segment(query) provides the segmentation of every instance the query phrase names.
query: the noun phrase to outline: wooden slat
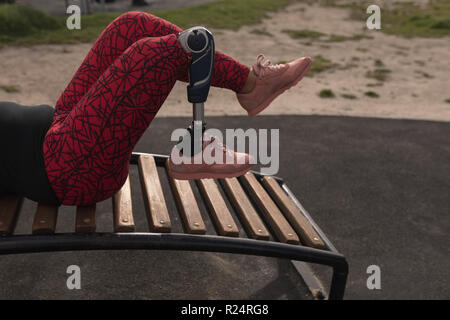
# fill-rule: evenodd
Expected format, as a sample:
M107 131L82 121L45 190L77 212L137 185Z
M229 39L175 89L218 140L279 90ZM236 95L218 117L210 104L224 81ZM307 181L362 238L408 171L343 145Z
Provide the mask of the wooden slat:
M262 186L257 180L253 173L249 172L242 176L244 185L249 191L251 195L263 213L266 219L275 233L280 242L294 244L299 244L299 239L294 230L289 224L288 222L276 205Z
M196 181L197 182L207 205L209 209L216 227L218 234L224 236L231 236L235 237L239 236L239 230L222 196L216 183L213 179L201 179Z
M57 206L41 204L39 203L37 207L32 228L32 234L51 234L55 232L57 219L58 208Z
M171 232L171 223L163 192L154 158L148 155L143 155L139 157L138 164L141 184L145 206L147 210L149 227L150 231L155 232Z
M135 228L133 213L132 208L132 203L130 183L129 175L126 181L122 187L113 197L114 228L114 232L134 232Z
M8 235L13 233L19 213L23 200L23 196L12 194L4 194L0 196L0 235Z
M176 199L184 225L185 229L187 233L196 234L206 234L206 227L202 218L199 208L188 180L181 180L175 179L171 177L167 169L171 185L175 199ZM166 166L167 168L167 161Z
M268 240L270 237L269 233L261 219L242 188L239 182L236 178L227 178L221 180L228 197L233 205L235 209L251 238L262 240Z
M303 215L299 209L289 198L274 178L267 176L262 179L262 183L266 188L269 193L284 213L288 220L300 236L302 241L307 245L315 248L324 249L325 245L310 223L308 221Z
M75 229L77 233L91 233L96 231L96 218L95 220L96 204L89 206L79 206L77 207L76 216L76 224Z

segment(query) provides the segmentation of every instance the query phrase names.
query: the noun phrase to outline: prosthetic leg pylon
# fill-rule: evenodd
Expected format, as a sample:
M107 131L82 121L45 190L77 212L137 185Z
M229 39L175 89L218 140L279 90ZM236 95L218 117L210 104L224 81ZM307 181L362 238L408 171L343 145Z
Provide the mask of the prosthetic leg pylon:
M202 149L203 134L206 128L206 124L204 114L204 106L208 96L210 87L214 64L215 47L214 40L212 33L204 27L198 26L182 31L178 35L178 40L185 51L192 54L192 58L189 67L189 83L187 90L188 101L193 104L193 118L192 123L188 129L191 136L191 155L198 154Z

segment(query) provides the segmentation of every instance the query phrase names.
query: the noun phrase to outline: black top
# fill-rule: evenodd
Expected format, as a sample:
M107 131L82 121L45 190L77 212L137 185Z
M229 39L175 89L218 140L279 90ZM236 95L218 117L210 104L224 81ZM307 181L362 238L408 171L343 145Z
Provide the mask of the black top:
M48 105L32 106L24 106L9 102L0 102L0 193L10 192L20 194L34 201L45 204L60 205L59 201L50 185L45 168L43 156L43 142L45 135L51 124L54 112L54 108Z

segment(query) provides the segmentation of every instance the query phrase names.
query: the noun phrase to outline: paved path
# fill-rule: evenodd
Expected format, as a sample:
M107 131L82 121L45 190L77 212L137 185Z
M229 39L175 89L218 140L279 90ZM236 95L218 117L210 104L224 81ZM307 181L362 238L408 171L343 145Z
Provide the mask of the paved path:
M284 178L303 204L341 252L347 256L350 264L350 274L346 299L426 299L435 298L450 299L449 257L450 203L450 147L450 124L441 122L317 116L261 116L256 118L240 117L208 117L208 127L226 128L280 128L281 168L279 175ZM0 258L0 299L13 298L107 298L171 299L175 298L296 299L309 298L289 263L281 260L212 253L147 252L72 252L5 256ZM168 154L170 148L169 137L174 128L187 126L189 118L156 118L136 147L136 151ZM78 264L82 270L82 291L65 290L66 269L69 264ZM369 291L366 287L367 267L373 264L380 266L382 274L382 291ZM23 213L19 221L18 232L29 232L34 210L31 202L25 202ZM140 186L134 182L134 208L139 224L145 225L144 207L139 197ZM98 221L112 228L112 221L107 212L111 210L111 202L98 203ZM69 225L58 224L57 231L69 231L73 224L74 208L63 207L60 215L69 215L71 220ZM137 182L137 171L133 167L130 178ZM175 210L171 203L169 210Z

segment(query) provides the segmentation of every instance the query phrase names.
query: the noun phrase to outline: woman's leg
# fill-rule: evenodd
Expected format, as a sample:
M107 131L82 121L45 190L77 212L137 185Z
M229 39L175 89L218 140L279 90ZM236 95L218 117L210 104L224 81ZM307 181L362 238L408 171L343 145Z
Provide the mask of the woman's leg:
M118 57L130 46L140 39L147 37L159 37L171 34L177 34L183 30L175 25L165 20L150 14L142 12L128 12L115 19L102 33L93 46L74 76L72 80L62 94L57 102L54 119L54 123L62 121L72 109L88 91L97 80L114 61ZM216 50L213 75L211 85L219 87L227 88L239 93L244 86L249 73L249 68L241 64L232 58ZM188 64L177 69L176 80L188 81Z
M47 174L51 185L61 203L67 205L88 205L108 198L118 191L127 178L131 153L138 140L145 131L170 92L180 71L186 69L189 63L189 55L184 52L174 34L161 37L143 38L134 43L119 56L89 88L63 120L52 124L44 139L43 150Z

